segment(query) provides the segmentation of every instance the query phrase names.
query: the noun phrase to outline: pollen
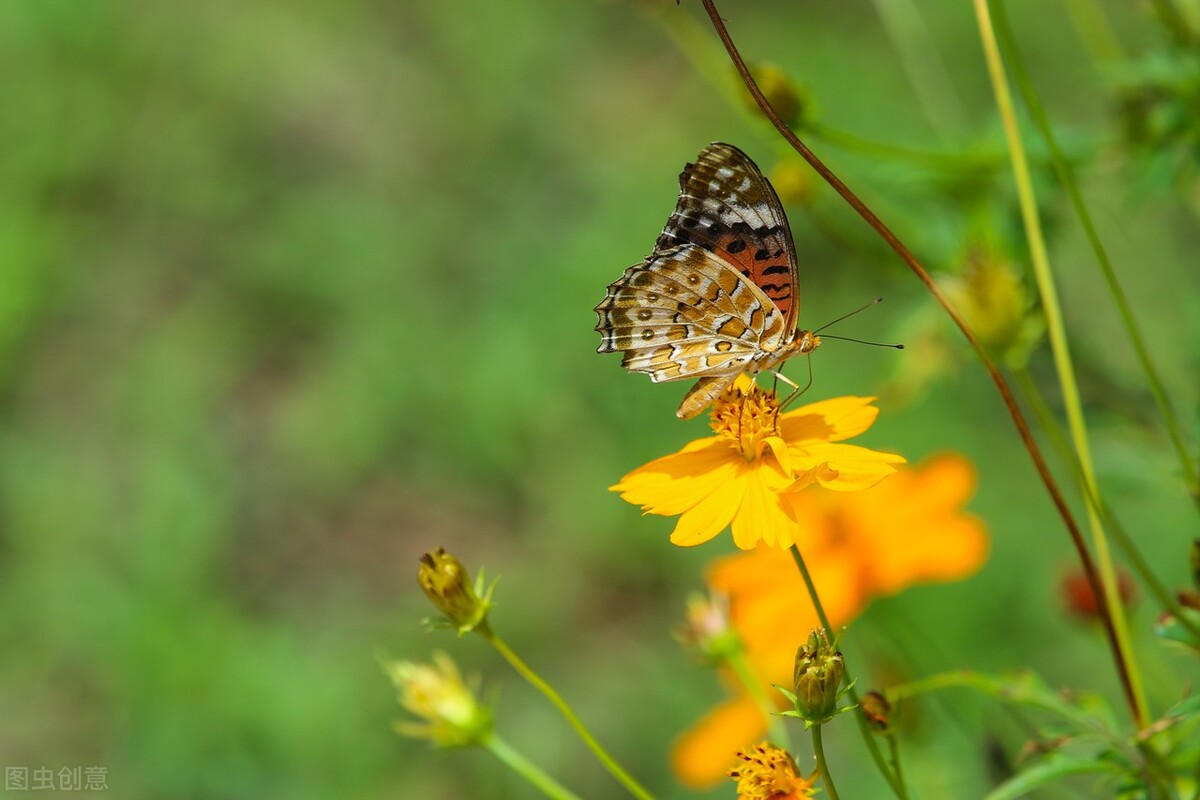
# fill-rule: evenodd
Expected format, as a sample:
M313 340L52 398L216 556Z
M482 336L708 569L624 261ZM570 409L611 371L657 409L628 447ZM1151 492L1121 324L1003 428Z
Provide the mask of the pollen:
M764 392L748 377L742 376L713 404L710 417L710 426L714 432L728 439L747 461L756 460L768 438L781 436L778 429L779 403L774 393Z

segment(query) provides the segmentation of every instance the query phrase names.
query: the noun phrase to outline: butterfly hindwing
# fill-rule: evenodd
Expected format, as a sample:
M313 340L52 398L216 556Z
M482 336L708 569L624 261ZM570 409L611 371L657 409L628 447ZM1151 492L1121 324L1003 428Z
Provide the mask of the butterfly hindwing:
M608 288L606 299L596 308L602 340L598 352L624 351L623 365L630 370L647 373L656 382L711 375L735 376L744 370L758 353L777 350L783 342L785 330L782 315L763 292L713 254L692 244L654 253L643 262L630 268Z
M798 311L797 265L793 241L784 211L776 193L757 167L742 151L728 144L714 143L702 150L694 163L686 166L680 176L681 191L676 208L656 243L656 251L691 243L708 250L729 263L762 290L783 316L786 330L795 328Z

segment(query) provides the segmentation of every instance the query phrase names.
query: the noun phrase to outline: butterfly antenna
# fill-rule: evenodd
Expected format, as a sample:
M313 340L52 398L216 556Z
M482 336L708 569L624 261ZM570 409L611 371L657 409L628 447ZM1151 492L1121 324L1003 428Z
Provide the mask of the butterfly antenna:
M882 343L854 338L834 335L824 335L822 339L831 339L847 341L874 346L886 347L901 350L905 349L905 344Z
M884 298L880 296L859 308L844 315L814 330L813 333L816 334L840 322L882 302Z

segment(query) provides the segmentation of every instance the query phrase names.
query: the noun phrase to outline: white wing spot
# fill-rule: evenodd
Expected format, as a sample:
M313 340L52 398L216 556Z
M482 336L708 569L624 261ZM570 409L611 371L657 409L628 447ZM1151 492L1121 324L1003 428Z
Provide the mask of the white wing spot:
M744 192L750 189L752 182L749 177L745 177L742 182L739 186L739 191Z
M709 190L714 192L719 191L721 187L719 182L714 180L709 182L708 185Z
M715 198L710 197L706 197L703 201L704 208L713 212L718 212L721 208L721 202Z
M727 167L721 167L717 169L716 173L720 178L725 179L731 178L734 174L734 172L731 168Z

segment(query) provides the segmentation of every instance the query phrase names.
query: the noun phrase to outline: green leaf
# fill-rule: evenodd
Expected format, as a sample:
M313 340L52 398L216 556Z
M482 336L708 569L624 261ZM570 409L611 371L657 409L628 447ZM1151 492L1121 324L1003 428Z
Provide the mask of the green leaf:
M1165 640L1181 644L1196 650L1200 650L1200 639L1192 632L1195 628L1200 627L1200 611L1186 607L1181 607L1180 611L1192 624L1191 628L1181 623L1175 615L1164 616L1155 626L1155 634Z

